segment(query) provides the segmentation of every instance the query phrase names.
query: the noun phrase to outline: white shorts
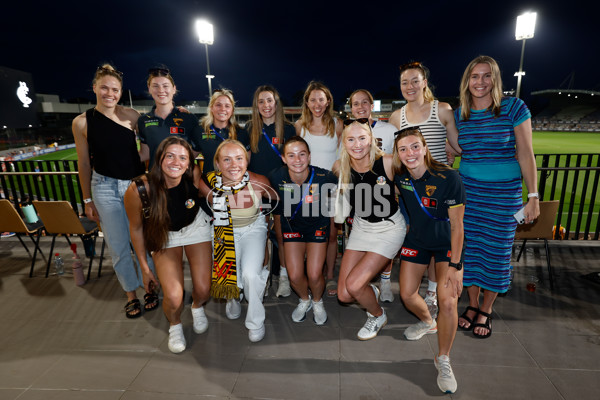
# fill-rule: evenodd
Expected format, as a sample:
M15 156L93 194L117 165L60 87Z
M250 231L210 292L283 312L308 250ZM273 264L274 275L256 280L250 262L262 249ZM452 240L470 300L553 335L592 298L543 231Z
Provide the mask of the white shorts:
M395 258L403 243L406 232L406 224L403 216L398 210L390 219L379 222L370 222L360 217L355 217L353 221L352 228L346 248L352 250L377 253L389 259Z
M200 208L193 222L178 231L170 231L168 234L168 239L165 248L170 248L190 245L205 242L210 242L212 239L212 233L213 229L210 222L211 218Z

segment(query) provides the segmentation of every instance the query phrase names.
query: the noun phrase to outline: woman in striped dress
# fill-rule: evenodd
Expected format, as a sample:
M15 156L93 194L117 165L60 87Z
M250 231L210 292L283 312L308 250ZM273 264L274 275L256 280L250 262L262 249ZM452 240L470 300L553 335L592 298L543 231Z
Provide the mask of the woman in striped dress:
M531 223L539 214L539 197L537 191L537 173L532 144L531 114L523 101L513 97L503 97L501 75L497 62L489 56L479 56L469 63L463 75L460 87L460 106L455 113L456 124L459 132L458 142L462 150L460 172L466 191L466 206L464 219L466 246L464 254L464 283L469 296L469 306L459 318L459 328L472 331L477 338L488 338L492 332L491 318L493 304L498 294L507 292L510 281L510 257L517 223L513 216L522 206L522 179L528 188L528 201L524 210L526 223ZM480 304L480 289L484 289L483 302Z

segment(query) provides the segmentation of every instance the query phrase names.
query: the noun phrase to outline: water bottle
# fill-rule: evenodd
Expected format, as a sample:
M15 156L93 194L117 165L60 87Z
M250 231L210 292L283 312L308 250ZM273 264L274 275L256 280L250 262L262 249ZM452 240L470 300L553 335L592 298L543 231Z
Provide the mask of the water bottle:
M73 259L72 263L73 277L76 285L81 286L85 283L85 279L83 271L81 259L77 252L77 246L74 242L71 246L71 250L73 251Z
M60 253L56 253L54 259L55 268L56 270L56 274L60 276L63 275L64 275L64 263L62 257L58 254Z

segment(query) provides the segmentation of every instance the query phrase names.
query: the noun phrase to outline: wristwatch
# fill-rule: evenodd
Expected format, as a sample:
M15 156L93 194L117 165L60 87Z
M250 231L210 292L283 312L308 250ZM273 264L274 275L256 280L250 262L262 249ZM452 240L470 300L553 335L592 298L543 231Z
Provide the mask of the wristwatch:
M462 270L463 266L461 261L457 262L459 263L454 263L450 261L449 263L449 267L453 267L454 268L458 271Z

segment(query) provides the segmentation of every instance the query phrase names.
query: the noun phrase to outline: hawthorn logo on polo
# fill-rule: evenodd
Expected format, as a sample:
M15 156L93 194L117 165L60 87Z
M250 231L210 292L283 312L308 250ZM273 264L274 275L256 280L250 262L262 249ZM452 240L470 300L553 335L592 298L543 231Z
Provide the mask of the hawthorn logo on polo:
M426 193L428 196L432 196L437 188L436 186L432 185L426 185Z
M413 249L405 248L407 247L402 247L401 251L401 255L407 257L416 257L418 253L418 251Z
M183 121L183 119L181 118L173 118L173 122L177 125L175 126L180 126Z

